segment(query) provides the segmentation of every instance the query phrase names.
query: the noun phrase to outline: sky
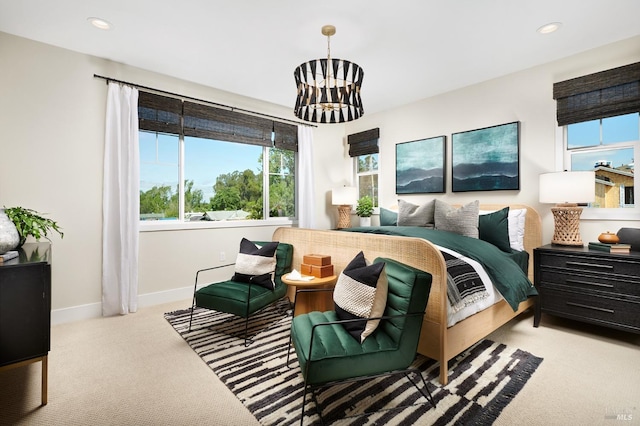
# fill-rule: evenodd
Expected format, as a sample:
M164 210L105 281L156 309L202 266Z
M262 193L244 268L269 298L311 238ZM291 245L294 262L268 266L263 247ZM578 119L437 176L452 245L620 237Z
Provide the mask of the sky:
M568 125L567 142L569 148L592 147L601 145L603 149L596 152L575 153L571 156L572 170L593 170L595 163L601 161L610 161L613 167L634 163L633 148L617 149L608 149L609 144L636 141L640 140L639 114L635 113L602 120L602 127L599 120Z
M205 139L185 137L185 180L194 180L194 189L202 189L205 201L213 196L213 185L217 176L237 170L251 169L258 174L260 164L257 162L263 150L261 146L215 141ZM146 132L140 132L141 190L146 191L155 186L170 185L174 192L178 181L178 165L179 143L178 136L159 134L157 144L154 133Z

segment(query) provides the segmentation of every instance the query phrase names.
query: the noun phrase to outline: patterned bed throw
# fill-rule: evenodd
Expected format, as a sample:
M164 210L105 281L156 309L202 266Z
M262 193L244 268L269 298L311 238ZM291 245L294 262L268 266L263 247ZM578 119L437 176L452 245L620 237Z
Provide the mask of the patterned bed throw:
M456 257L451 254L441 250L447 266L447 294L452 312L457 312L465 307L485 298L489 295L483 282L473 266L462 259Z

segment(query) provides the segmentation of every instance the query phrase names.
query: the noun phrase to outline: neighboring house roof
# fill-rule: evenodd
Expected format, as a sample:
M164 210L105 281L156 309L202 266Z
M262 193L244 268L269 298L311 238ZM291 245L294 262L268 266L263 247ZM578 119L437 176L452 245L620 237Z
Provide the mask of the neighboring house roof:
M251 214L242 210L235 210L233 211L207 211L206 214L210 220L216 221L227 220L240 220L245 219Z
M634 176L633 169L627 168L627 166L620 166L624 168L614 168L603 166L599 166L594 169L596 172L599 171L604 171L612 173L618 174L629 177L633 177Z

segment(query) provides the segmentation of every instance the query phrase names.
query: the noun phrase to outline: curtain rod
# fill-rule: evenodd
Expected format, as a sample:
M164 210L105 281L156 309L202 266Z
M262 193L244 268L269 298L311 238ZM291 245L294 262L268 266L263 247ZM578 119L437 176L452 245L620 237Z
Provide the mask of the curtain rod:
M154 88L133 83L112 78L94 74L94 78L99 78L107 81L107 83L111 81L114 82L129 85L137 88L149 90L159 93L190 100L204 103L215 106L227 108L233 111L238 111L248 113L259 116L284 122L311 127L316 127L318 126L293 120L270 115L253 111L235 107L210 101L193 97L183 95L176 93Z

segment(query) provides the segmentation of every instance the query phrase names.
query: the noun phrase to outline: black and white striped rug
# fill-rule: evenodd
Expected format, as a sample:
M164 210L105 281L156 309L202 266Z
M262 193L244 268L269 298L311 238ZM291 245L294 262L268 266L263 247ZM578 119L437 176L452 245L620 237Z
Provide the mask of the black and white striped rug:
M484 339L450 362L449 385L441 386L438 381L438 363L419 355L414 364L424 375L437 405L435 410L409 381L401 376L394 376L330 387L317 394L325 421L338 425L403 425L492 424L502 411L524 386L543 360L529 353ZM263 425L280 425L299 424L303 391L303 380L293 350L291 368L286 368L286 360L291 318L287 315L288 303L280 302L250 318L249 331L255 341L247 348L239 337L244 329L244 320L235 316L198 308L194 313L192 331L188 332L190 309L168 313L164 316L174 328ZM319 424L319 418L312 399L307 397L304 425Z

